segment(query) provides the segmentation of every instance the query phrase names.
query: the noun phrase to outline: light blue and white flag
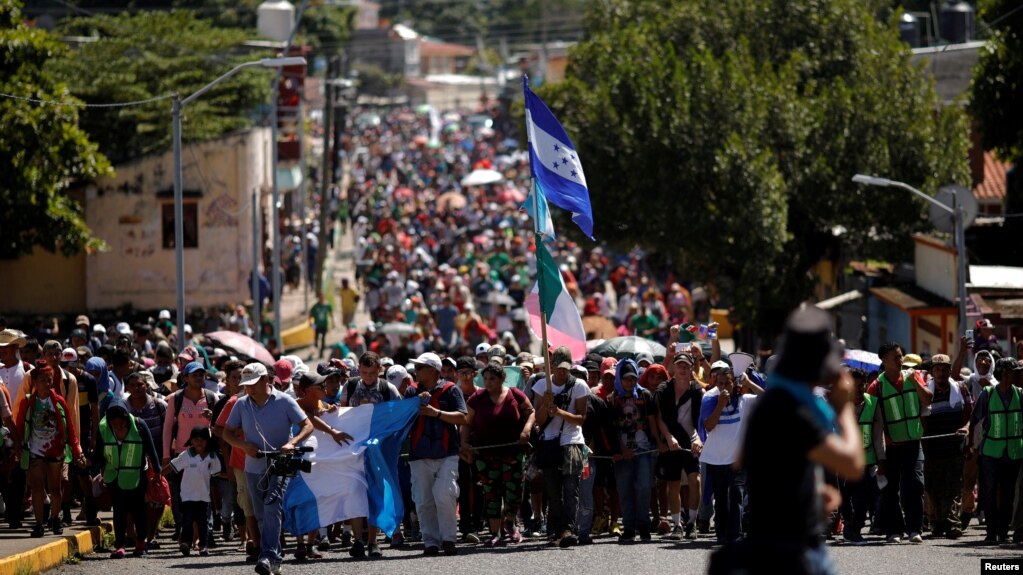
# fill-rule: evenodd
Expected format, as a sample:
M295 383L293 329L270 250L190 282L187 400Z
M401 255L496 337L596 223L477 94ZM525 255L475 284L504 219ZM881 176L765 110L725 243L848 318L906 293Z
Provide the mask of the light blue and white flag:
M534 233L543 235L545 241L552 241L556 240L556 236L552 219L550 213L546 198L539 186L538 182L534 181L533 190L527 197L526 201L520 206L521 210L525 211L534 222ZM538 206L534 203L539 201Z
M526 109L526 124L530 147L530 164L532 174L548 201L561 208L573 212L572 219L588 237L593 238L593 222L591 205L583 169L574 145L561 125L543 101L530 90L528 80L524 75L523 81Z
M336 429L342 429L354 438L348 445L339 445L323 431L315 431L306 444L315 446L311 473L301 473L290 481L283 502L285 529L291 533L306 533L347 519L367 517L370 524L377 526L386 534L393 533L404 514L403 503L397 471L400 448L420 408L419 398L362 405L355 408L340 408L337 412L320 415L321 419Z

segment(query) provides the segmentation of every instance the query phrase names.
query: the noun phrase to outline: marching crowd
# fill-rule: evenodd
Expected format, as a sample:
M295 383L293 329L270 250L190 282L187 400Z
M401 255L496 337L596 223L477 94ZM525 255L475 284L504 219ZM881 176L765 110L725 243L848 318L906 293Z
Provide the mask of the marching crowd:
M397 462L406 513L398 529L384 534L365 517L289 535L296 560L313 560L341 547L355 558L383 556L382 546L421 544L425 555L457 554L459 544L501 547L540 537L556 547L587 545L608 534L624 544L661 537L679 541L712 538L726 549L763 539L817 551L828 538L860 545L872 534L892 544L932 537L959 538L974 520L983 521L987 544L1019 543L1023 525L1020 467L1023 457L1022 363L1001 354L988 322L979 323L975 339L963 339L955 360L941 353L922 360L893 343L881 346L876 373L841 365L831 339L812 313L794 315L785 331L789 344L762 365L745 354L722 355L713 329L700 330L720 300L712 285L698 286L650 272L639 250L620 257L559 239L554 245L566 286L580 303L587 332L596 339L633 334L666 343L664 358L638 353L619 360L594 354L574 359L566 347L539 353L522 307L536 273L530 222L517 208L528 185L528 161L498 132L402 110L354 136L348 148L352 185L346 194L357 250L357 276L339 285L341 340L325 341L334 312L322 293L310 314L328 359L310 366L296 355L277 356L272 366L252 362L187 331L182 352L168 312L141 324L118 323L110 332L81 315L66 339L56 326L0 326L0 406L5 438L0 476L7 525L43 537L76 521L95 526L99 508L113 507L114 559L159 548L165 508L172 511L175 545L185 555L235 543L263 575L280 572L282 558L280 477L267 472L265 451L294 450L316 430L342 444L352 440L349 430L332 428L321 416L341 408L418 398L422 407ZM474 169L500 169L503 182L477 186L460 185ZM216 323L229 330L255 332L244 307ZM801 459L788 459L767 440L793 441ZM769 432L745 434L759 419L775 422ZM360 304L373 320L361 329L353 321ZM799 416L770 420L780 404ZM806 498L807 513L784 511Z

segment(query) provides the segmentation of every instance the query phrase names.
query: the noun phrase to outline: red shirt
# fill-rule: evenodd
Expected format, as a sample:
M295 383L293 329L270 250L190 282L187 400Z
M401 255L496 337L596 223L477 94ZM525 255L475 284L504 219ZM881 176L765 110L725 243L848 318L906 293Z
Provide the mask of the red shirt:
M232 447L230 457L228 462L228 466L233 469L245 470L245 461L246 453L241 449ZM224 427L230 414L238 400L237 395L230 398L222 410L216 423L217 426ZM245 438L239 428L238 435L243 438Z
M492 400L488 390L480 388L465 402L474 412L472 426L476 446L496 445L514 442L518 441L526 417L519 408L528 400L523 392L515 388L508 388L504 398L496 405ZM501 448L486 450L486 455L494 455L508 451L518 452L517 448L513 446L506 450Z

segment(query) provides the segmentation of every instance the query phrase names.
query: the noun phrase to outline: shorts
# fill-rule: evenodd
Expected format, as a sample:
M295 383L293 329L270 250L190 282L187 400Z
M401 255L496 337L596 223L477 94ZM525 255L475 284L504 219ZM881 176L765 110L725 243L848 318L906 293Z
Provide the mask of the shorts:
M60 476L62 481L69 481L69 465L61 459L47 458L34 455L30 455L29 465L27 471L31 473L34 469L43 468L43 473L48 473L51 466L61 465L61 474Z
M591 465L596 474L594 480L594 487L598 487L606 489L610 491L616 491L616 486L615 475L612 461L608 459L590 459Z
M246 518L254 517L247 479L245 471L241 469L233 469L234 476L236 481L236 487L237 491L236 498L238 504Z
M659 454L655 467L655 475L657 479L672 482L682 480L684 475L699 473L699 459L691 453L687 451L670 451Z

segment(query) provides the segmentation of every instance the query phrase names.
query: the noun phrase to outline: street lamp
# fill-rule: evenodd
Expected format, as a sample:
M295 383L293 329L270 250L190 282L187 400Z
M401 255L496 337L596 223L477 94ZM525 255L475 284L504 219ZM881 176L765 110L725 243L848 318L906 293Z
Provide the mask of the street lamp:
M954 223L954 240L957 253L957 287L959 303L958 308L958 323L960 332L966 328L966 251L964 227L965 213L963 208L956 195L952 195L952 206L948 205L903 182L862 174L857 174L852 177L852 182L879 187L897 187L911 192L952 215Z
M284 57L280 58L266 58L239 64L223 75L183 99L175 93L172 103L174 167L175 251L176 251L177 325L179 351L183 351L185 344L184 332L185 318L184 258L183 245L183 204L182 171L181 111L182 107L193 101L219 83L234 75L243 69L251 67L276 68L295 65L306 65L306 60L302 57Z

